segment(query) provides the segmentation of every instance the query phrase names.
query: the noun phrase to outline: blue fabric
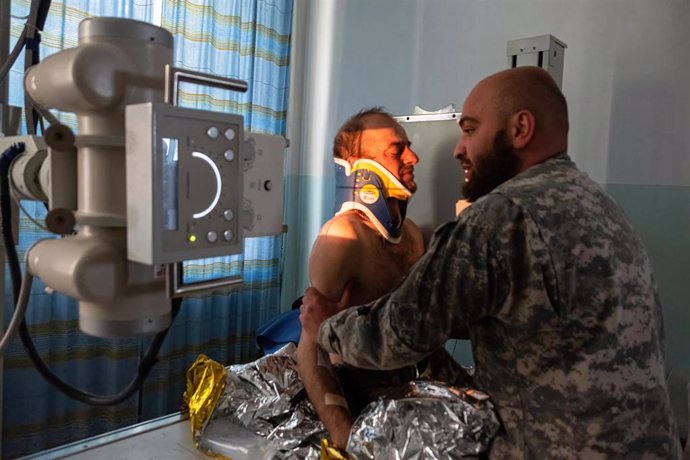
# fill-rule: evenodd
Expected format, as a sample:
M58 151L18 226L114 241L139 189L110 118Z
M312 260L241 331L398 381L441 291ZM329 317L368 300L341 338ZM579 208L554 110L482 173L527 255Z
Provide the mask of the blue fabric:
M402 224L397 227L390 212L387 201L389 197L385 187L385 182L379 174L384 167L376 168L379 163L369 160L363 160L372 163L364 165L360 160L356 161L351 172L349 163L338 159L335 164L336 192L335 207L334 211L337 214L355 209L363 212L376 227L383 237L390 242L397 243L400 239ZM403 219L407 201L400 201Z
M257 331L257 344L264 354L269 354L275 352L290 342L298 344L301 334L301 324L299 318L299 310L291 310L291 311L278 315L260 327Z

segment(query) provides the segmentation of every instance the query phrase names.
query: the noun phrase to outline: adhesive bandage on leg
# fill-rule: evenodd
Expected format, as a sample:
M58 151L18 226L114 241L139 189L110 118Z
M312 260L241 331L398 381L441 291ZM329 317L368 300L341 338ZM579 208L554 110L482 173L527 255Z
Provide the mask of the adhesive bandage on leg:
M331 393L326 393L324 396L324 401L325 405L330 406L337 406L345 408L349 413L349 408L346 399L342 396L337 394Z

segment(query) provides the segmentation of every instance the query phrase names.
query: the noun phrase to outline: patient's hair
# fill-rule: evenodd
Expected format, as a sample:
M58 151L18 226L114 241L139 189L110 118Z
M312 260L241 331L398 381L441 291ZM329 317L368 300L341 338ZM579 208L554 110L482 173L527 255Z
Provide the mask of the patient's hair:
M333 155L337 158L346 159L353 156L358 158L362 156L360 143L361 133L364 129L366 124L366 119L371 116L381 116L394 118L381 107L373 107L371 108L363 109L348 119L340 128L334 139L333 150Z

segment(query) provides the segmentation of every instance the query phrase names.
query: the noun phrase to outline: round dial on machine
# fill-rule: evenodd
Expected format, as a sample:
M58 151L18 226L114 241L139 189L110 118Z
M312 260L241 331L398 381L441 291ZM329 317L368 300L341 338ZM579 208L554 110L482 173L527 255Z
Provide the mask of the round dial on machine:
M218 167L212 159L206 154L196 151L191 154L197 163L194 168L195 174L195 183L189 187L191 202L201 206L197 208L192 216L195 219L200 219L205 217L211 213L219 203L222 187L221 173Z

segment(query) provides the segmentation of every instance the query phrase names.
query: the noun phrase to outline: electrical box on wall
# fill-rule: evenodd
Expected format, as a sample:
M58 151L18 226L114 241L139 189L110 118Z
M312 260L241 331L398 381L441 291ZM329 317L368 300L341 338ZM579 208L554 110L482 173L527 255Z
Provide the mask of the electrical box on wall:
M562 87L562 83L564 59L564 51L567 45L552 35L551 34L509 41L507 45L507 55L508 67L512 68L524 66L538 66L549 72L559 86Z

